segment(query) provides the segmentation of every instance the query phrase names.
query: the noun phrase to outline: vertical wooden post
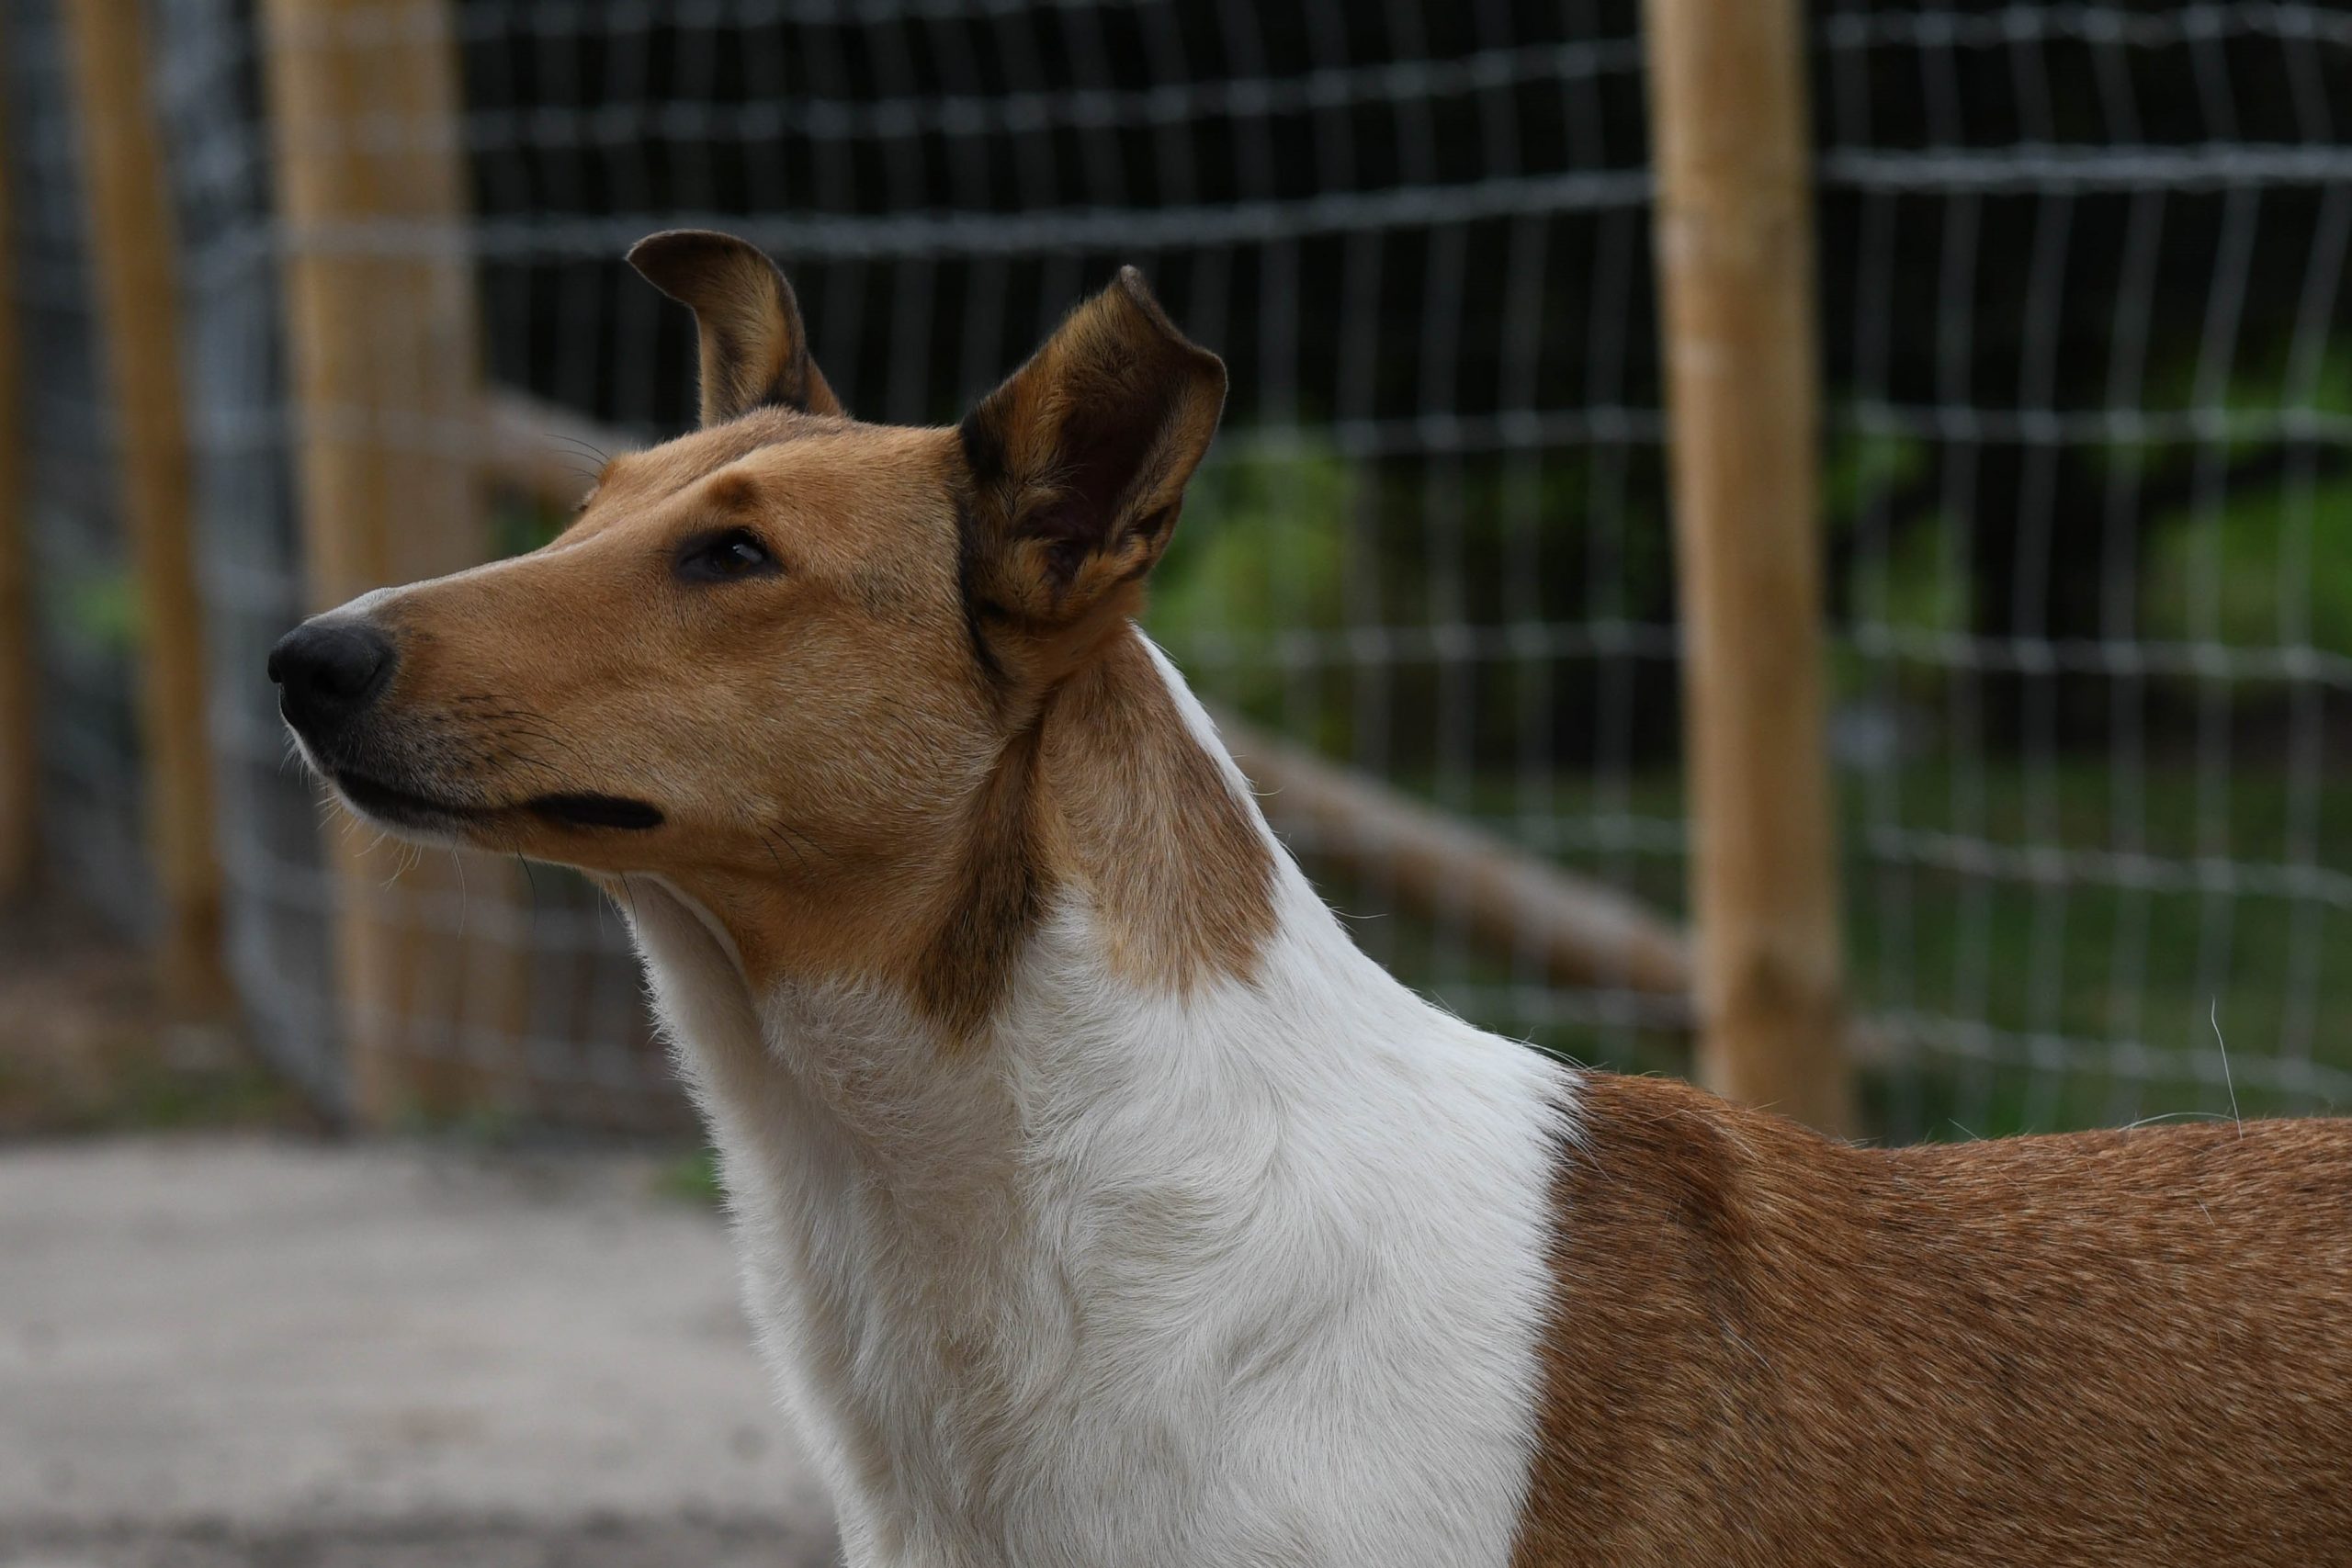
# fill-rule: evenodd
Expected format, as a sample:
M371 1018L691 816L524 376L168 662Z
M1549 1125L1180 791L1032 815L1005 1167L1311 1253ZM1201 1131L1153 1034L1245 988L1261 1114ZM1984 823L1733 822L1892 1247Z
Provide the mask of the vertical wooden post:
M206 720L205 652L191 540L192 468L180 370L175 227L153 107L142 8L135 4L69 4L63 6L88 206L93 271L111 391L121 440L124 496L141 617L138 642L149 841L165 910L162 968L167 1002L191 1016L216 1013L227 1003L220 953L221 880L214 845L213 763Z
M0 112L0 901L28 892L37 863L40 760L36 702L35 645L31 616L30 568L25 513L28 482L21 392L22 363L17 298L6 116ZM5 64L7 39L0 35L0 64Z
M262 14L278 204L286 234L285 311L299 413L299 491L311 607L324 610L370 589L442 574L485 559L490 539L471 445L480 390L474 280L463 241L466 209L457 55L448 0L265 0ZM515 1032L523 992L520 957L509 941L512 872L494 863L460 874L442 856L428 856L403 872L400 847L362 848L369 835L328 827L337 885L337 952L354 1116L378 1125L410 1112L464 1109L480 1078L456 1054L486 1032ZM469 906L461 933L447 910L462 896Z
M1720 1093L1778 1109L1832 1134L1852 1131L1852 1089L1842 1046L1845 1024L1838 900L1826 739L1818 428L1808 147L1799 0L1645 0L1646 55L1657 188L1655 231L1667 367L1694 847L1692 894L1698 960L1699 1076Z

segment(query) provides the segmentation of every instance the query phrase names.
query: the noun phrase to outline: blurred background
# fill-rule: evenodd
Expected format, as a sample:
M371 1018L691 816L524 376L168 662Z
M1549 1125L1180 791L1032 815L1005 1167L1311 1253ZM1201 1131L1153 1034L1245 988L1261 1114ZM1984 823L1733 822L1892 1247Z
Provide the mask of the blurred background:
M0 1127L19 1133L186 1123L442 1133L481 1145L691 1151L693 1126L647 1021L619 923L568 873L365 845L288 761L262 657L296 618L368 588L533 547L558 527L601 452L672 434L692 419L692 325L619 260L648 231L724 226L764 244L791 273L828 378L863 418L948 422L1123 261L1232 369L1233 400L1158 585L1148 625L1227 718L1278 824L1375 956L1468 1019L1591 1064L1706 1076L1802 1026L1817 1037L1775 1102L1873 1138L1958 1138L2195 1114L2340 1110L2352 1096L2352 788L2331 776L2352 732L2352 344L2337 327L2352 196L2352 10L2294 3L1773 6L1794 112L1774 118L1770 92L1660 92L1665 17L1617 0L12 0L0 32L0 347L14 344L0 414L0 852L12 893L0 987ZM1818 458L1772 491L1775 549L1821 568L1768 593L1717 560L1751 613L1703 626L1694 556L1755 519L1677 513L1710 454L1676 440L1656 231L1664 148L1711 137L1787 163L1799 309L1770 318L1804 384L1729 415ZM1726 678L1798 654L1786 723L1744 738L1685 707L1695 649ZM1709 1043L1742 935L1805 955L1790 1017Z

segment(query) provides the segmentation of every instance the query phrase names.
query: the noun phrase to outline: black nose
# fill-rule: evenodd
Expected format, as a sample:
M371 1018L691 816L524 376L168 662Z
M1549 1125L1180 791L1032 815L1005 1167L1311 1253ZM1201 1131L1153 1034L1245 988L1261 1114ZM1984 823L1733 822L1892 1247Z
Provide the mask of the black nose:
M281 709L290 721L300 727L332 724L348 718L366 706L384 686L393 665L393 648L388 637L365 621L322 617L303 623L280 639L268 655L267 674L281 689Z

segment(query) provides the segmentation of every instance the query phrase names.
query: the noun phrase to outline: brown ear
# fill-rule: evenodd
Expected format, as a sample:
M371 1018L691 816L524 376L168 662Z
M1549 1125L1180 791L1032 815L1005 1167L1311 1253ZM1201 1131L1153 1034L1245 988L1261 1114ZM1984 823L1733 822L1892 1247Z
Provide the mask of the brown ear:
M808 354L806 332L791 286L768 255L741 238L714 231L684 230L657 233L639 242L627 254L629 264L665 295L694 310L698 328L701 368L701 422L707 427L730 420L758 406L780 405L808 412L839 415L845 411Z
M960 433L974 487L967 545L967 592L978 596L975 614L1051 636L1132 610L1141 579L1159 558L1173 530L1187 482L1209 446L1222 411L1227 378L1221 360L1185 338L1160 310L1136 269L1126 266L1104 291L1079 307L1031 359L967 415Z

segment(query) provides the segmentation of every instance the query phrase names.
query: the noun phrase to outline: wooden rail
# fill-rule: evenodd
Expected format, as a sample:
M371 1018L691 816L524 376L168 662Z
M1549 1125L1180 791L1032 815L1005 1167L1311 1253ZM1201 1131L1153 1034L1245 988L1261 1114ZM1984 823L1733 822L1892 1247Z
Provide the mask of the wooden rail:
M1645 0L1645 48L1657 186L1655 225L1668 385L1694 845L1691 890L1698 959L1699 1077L1722 1093L1781 1110L1833 1134L1853 1129L1825 714L1821 529L1812 233L1799 0Z
M1621 989L1681 1004L1689 995L1692 973L1686 943L1672 924L1621 892L1570 874L1496 836L1430 808L1370 776L1345 768L1226 713L1215 718L1238 762L1261 793L1261 804L1273 826L1306 841L1318 859L1351 871L1377 874L1402 908L1430 919L1460 919L1477 941L1495 954L1532 958L1549 985Z
M62 6L88 198L92 264L111 398L120 432L125 508L141 615L137 648L148 840L164 907L162 979L166 1004L184 1016L205 1017L224 1011L230 997L221 959L221 877L214 840L213 758L206 720L205 649L191 536L192 461L184 405L175 226L150 94L149 55L141 5L85 3Z

